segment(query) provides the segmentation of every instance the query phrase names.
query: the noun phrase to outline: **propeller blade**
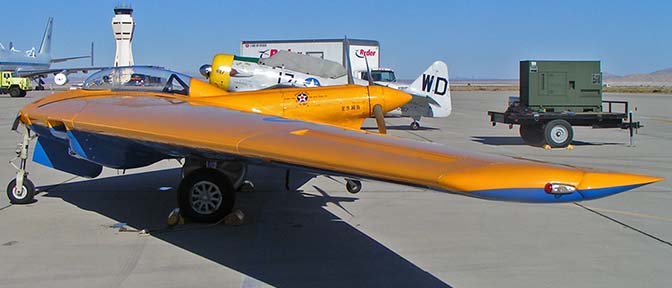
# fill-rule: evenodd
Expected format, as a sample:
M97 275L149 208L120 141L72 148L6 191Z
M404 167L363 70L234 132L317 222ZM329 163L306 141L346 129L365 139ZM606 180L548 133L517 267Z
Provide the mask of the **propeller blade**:
M346 67L348 84L354 84L354 80L353 79L351 63L350 54L350 42L346 35L344 38L344 47L345 63Z
M365 54L364 56L365 62L366 63L367 73L368 78L367 76L369 86L371 86L375 85L372 78L372 73L368 62L368 58Z
M382 108L380 104L376 104L373 108L374 115L376 120L377 126L380 134L386 134L386 128L384 120L384 114Z

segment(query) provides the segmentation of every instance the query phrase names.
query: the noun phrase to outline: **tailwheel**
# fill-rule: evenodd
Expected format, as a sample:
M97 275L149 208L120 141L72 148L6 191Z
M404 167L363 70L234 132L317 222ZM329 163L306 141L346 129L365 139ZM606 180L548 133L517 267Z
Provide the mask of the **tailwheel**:
M21 187L18 187L16 178L14 179L8 184L7 189L7 195L9 199L11 204L29 204L34 202L35 191L35 187L33 183L28 178L24 178L22 182Z
M213 169L204 169L196 170L190 173L181 181L178 191L178 204L181 212L185 217L198 222L215 222L220 220L232 211L235 201L235 190L227 176Z
M415 121L413 121L410 125L410 127L412 130L416 130L420 129L420 125L419 122Z
M352 179L346 179L346 190L350 193L355 194L361 191L362 186L361 181Z

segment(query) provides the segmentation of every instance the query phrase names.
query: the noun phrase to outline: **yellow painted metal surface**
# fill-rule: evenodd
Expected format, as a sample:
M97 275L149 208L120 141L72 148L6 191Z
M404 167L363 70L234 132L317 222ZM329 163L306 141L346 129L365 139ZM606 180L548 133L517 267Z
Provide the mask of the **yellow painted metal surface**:
M327 90L333 88L335 93L358 95L368 87L346 86L308 89L287 89L255 92L257 97L228 95L208 97L189 97L166 94L155 94L135 92L69 92L52 95L25 107L20 111L24 123L43 125L52 120L61 121L70 129L229 154L371 178L464 193L493 189L509 189L542 188L546 183L553 182L573 185L580 189L587 188L593 189L651 183L662 178L630 174L600 172L532 162L509 158L457 151L443 146L314 123L320 120L319 116L287 110L304 108L295 103L297 93L308 91L310 97L324 96L334 102ZM315 113L332 113L325 105L306 106ZM296 121L269 116L289 116L294 119L309 118L304 121ZM388 93L382 86L375 93ZM394 103L383 102L385 108Z
M234 55L226 54L218 54L213 58L212 65L212 70L210 74L210 82L220 87L225 91L229 90L228 89L231 69L234 59Z
M384 112L389 112L407 103L412 97L408 94L394 89L376 86L370 87L354 85L346 85L310 88L290 88L245 92L230 93L222 90L219 97L214 89L219 89L198 80L191 79L192 94L197 93L199 99L188 98L193 104L221 107L241 111L308 121L338 126L350 129L360 129L363 121L373 115L372 107L377 104L381 104Z

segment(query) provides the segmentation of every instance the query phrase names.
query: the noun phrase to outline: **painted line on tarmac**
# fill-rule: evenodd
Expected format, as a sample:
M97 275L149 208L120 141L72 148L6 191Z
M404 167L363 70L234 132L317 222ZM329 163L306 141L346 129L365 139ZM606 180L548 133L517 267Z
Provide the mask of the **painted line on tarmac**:
M415 136L425 141L430 143L434 143L435 142L431 139L427 137L420 135L417 133L410 131L406 131L407 133Z
M625 211L608 209L598 208L582 205L583 207L588 208L592 210L604 213L609 213L635 217L649 219L658 220L668 222L672 222L672 218L663 217L659 216L651 215Z
M573 204L593 213L598 215L611 221L619 224L625 227L643 235L667 245L672 247L672 243L668 241L646 232L635 227L627 224L611 217L605 214L591 208L583 205L577 202Z
M672 123L672 119L660 118L650 118L653 120L663 122Z
M650 117L642 116L639 118L663 122L672 123L672 119L666 118L654 117Z

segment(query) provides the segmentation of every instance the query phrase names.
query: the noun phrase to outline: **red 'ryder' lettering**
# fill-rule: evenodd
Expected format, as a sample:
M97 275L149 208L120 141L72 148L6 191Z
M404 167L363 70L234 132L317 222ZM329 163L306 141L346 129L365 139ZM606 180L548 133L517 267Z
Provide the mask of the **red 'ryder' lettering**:
M375 56L376 52L376 51L369 49L367 50L361 49L357 51L356 55L359 57L371 57Z

